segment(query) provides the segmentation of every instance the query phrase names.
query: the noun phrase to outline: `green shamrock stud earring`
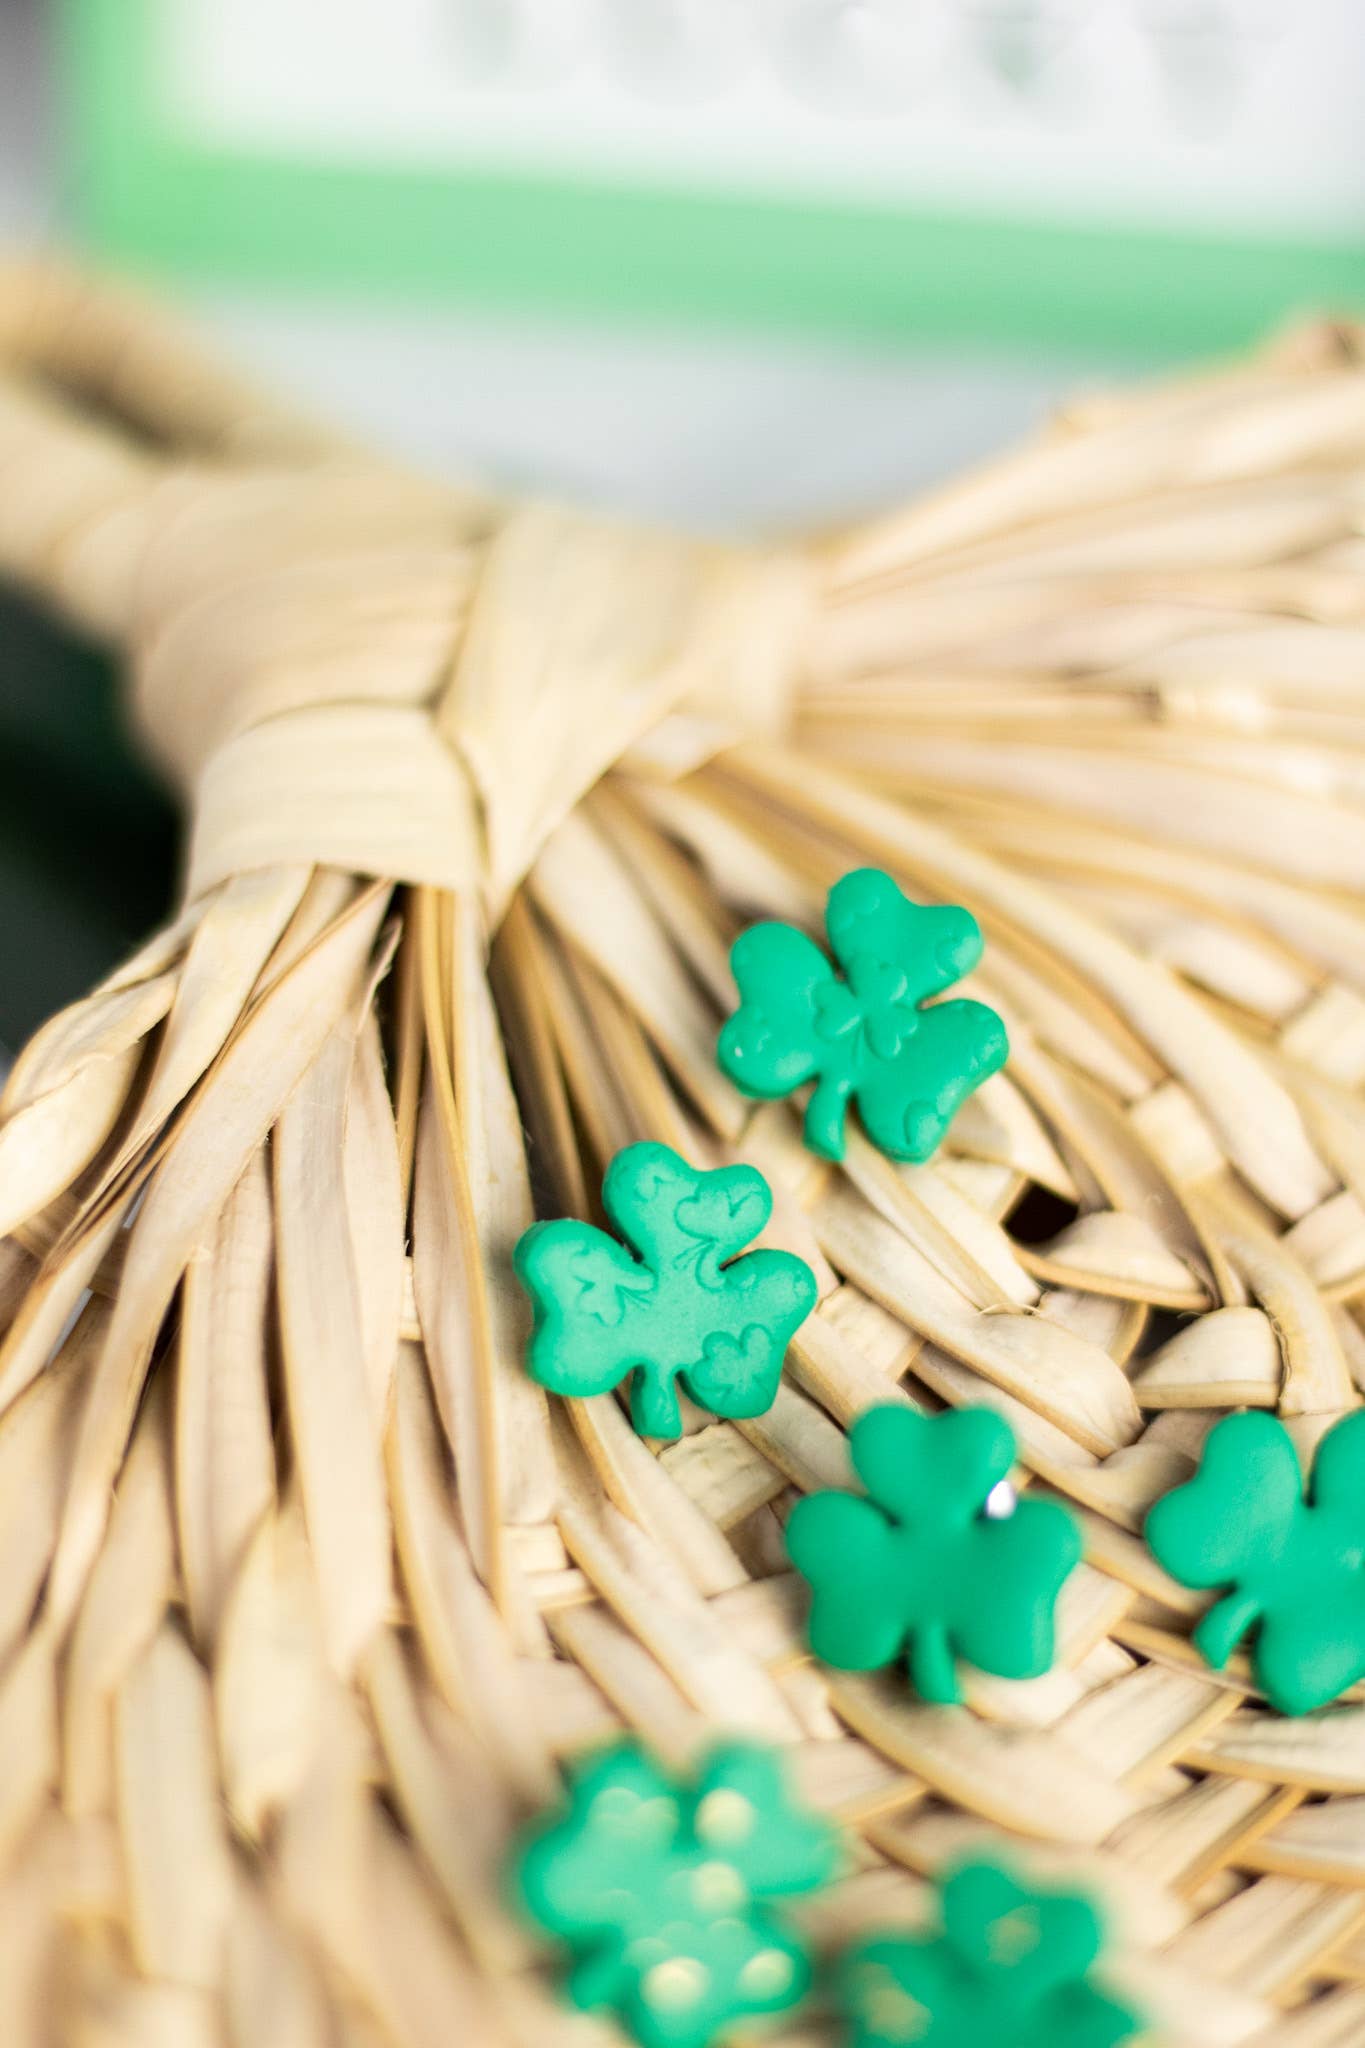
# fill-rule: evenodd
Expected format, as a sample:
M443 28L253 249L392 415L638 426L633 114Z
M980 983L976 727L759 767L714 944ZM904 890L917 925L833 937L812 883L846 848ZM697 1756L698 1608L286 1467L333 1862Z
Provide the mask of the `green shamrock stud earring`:
M931 1156L965 1097L1003 1065L1009 1052L1004 1025L994 1010L964 998L920 1007L976 967L984 947L977 921L963 908L915 906L885 873L869 869L843 876L829 894L826 917L829 941L843 979L813 941L795 927L767 921L743 932L732 949L731 964L742 1002L719 1036L718 1059L723 1072L745 1094L762 1099L779 1099L812 1079L816 1084L805 1113L805 1141L815 1153L836 1160L844 1157L848 1106L854 1100L867 1135L894 1160L921 1162Z
M773 1196L761 1173L746 1164L699 1172L661 1143L638 1143L615 1156L604 1179L603 1206L628 1249L594 1226L569 1218L532 1226L514 1249L514 1267L534 1306L534 1326L527 1353L528 1371L543 1387L562 1395L587 1396L607 1391L629 1377L633 1423L642 1436L677 1437L682 1425L675 1380L702 1406L726 1418L753 1417L767 1410L775 1398L787 1345L817 1299L816 1278L802 1259L766 1248L738 1256L770 1219Z
M1240 1640L1253 1632L1252 1655L1256 1680L1272 1705L1285 1714L1300 1715L1324 1706L1365 1674L1365 1410L1356 1410L1335 1425L1319 1443L1307 1499L1292 1440L1278 1418L1261 1411L1228 1416L1210 1432L1196 1477L1159 1499L1148 1514L1144 1534L1156 1558L1172 1576L1188 1587L1226 1590L1195 1629L1194 1642L1210 1666L1221 1670Z
M928 1701L951 1705L961 1699L954 1657L1005 1678L1035 1678L1050 1669L1054 1652L1054 1609L1063 1583L1082 1553L1075 1519L1059 1504L1002 1496L999 1490L1015 1459L1015 1443L1007 1423L990 1411L971 1408L930 1417L890 1404L868 1410L856 1420L848 1440L853 1465L870 1498L839 1491L816 1493L797 1503L786 1526L788 1554L814 1591L808 1633L816 1657L842 1670L870 1670L886 1666L904 1652L918 1694Z
M1100 1953L1102 1930L1087 1900L1060 1892L1029 1890L998 1864L981 1861L962 1866L942 1885L942 1932L924 1937L887 1937L861 1945L844 1959L839 1970L839 2001L852 2020L850 2048L1012 2048L1115 2048L1141 2031L1137 2017L1097 1988L1087 1975Z
M538 1925L567 1944L575 1958L566 1990L580 2009L613 2011L645 2048L703 2048L739 2021L788 2010L804 1996L812 1974L805 1944L767 1902L815 1889L829 1878L836 1864L836 1839L828 1825L789 1802L777 1757L761 1747L737 1743L715 1749L695 1785L679 1788L635 1744L625 1743L594 1759L572 1779L567 1811L550 1818L524 1844L516 1868L522 1899Z

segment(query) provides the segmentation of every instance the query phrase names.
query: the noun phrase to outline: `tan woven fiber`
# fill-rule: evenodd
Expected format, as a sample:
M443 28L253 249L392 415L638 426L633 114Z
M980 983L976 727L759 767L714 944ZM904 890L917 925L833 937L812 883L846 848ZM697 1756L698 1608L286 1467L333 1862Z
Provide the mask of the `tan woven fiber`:
M678 1762L722 1726L787 1744L804 1795L849 1824L849 1873L804 1909L822 1944L926 1915L929 1872L983 1838L1095 1890L1114 1927L1113 1982L1172 2048L1360 2048L1365 2042L1365 1700L1301 1722L1268 1712L1243 1661L1212 1675L1188 1641L1200 1602L1161 1573L1138 1534L1147 1504L1186 1475L1220 1410L1277 1407L1305 1455L1365 1385L1365 367L1351 330L1307 328L1248 366L1084 404L1016 454L906 510L802 553L740 553L451 491L379 465L225 377L137 302L60 270L0 277L0 571L127 653L133 716L194 816L184 909L169 929L22 1052L0 1105L0 2033L4 2048L562 2048L617 2038L564 2010L498 1879L511 1830L554 1791L560 1761L628 1725ZM975 1678L965 1711L811 1664L780 1525L797 1491L847 1480L846 1424L882 1400L994 1405L1016 1429L1028 1483L1077 1507L1088 1555L1065 1593L1058 1668L1029 1685ZM606 1159L648 1134L707 1164L751 1158L778 1194L773 1235L814 1265L822 1291L769 1415L738 1425L690 1414L683 1439L655 1453L611 1399L549 1404L521 1370L525 1317L507 1254L536 1209L592 1214ZM752 1109L714 1066L731 937L756 914L814 919L831 880L872 861L924 900L966 903L989 936L976 988L1007 1017L1013 1052L926 1168L896 1169L855 1137L842 1170L810 1157L788 1104Z

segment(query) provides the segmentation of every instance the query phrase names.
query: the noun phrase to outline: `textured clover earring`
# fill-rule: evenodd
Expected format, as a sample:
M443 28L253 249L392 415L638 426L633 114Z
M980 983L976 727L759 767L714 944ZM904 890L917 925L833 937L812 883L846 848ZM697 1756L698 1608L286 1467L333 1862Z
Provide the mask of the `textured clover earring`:
M1087 1899L1064 1892L1026 1888L1005 1866L984 1860L963 1865L941 1885L942 1931L921 1936L891 1935L862 1944L843 1959L838 1970L839 2003L851 2022L850 2048L1009 2048L1116 2048L1141 2032L1140 2019L1093 1982L1090 1973L1101 1954L1101 1926Z
M796 1255L775 1249L744 1250L770 1221L773 1195L762 1175L748 1164L698 1171L665 1145L640 1142L612 1160L603 1184L603 1207L625 1244L586 1222L563 1219L531 1226L515 1247L514 1267L533 1304L535 1321L527 1353L527 1369L540 1384L558 1395L601 1394L630 1379L632 1420L641 1435L676 1438L682 1426L675 1381L700 1405L725 1418L746 1418L766 1412L775 1398L787 1345L815 1303L818 1285L810 1268Z
M816 1085L805 1112L805 1141L814 1152L838 1160L845 1152L847 1112L854 1102L869 1138L895 1161L922 1162L933 1153L966 1096L1003 1066L1009 1051L1004 1025L994 1010L961 998L924 1006L977 966L984 946L976 921L965 908L914 906L889 875L867 868L842 877L829 894L825 924L838 971L818 945L795 927L768 921L743 932L732 949L731 966L742 1001L721 1032L717 1060L729 1079L744 1093L762 1099L779 1099L812 1080Z
M572 1778L567 1809L548 1818L524 1844L516 1871L522 1898L534 1921L565 1944L576 1959L566 1987L571 2001L585 2010L611 2010L646 2048L704 2048L737 2021L787 2011L804 1997L812 1973L805 1940L772 1909L772 1901L813 1890L832 1876L839 1852L833 1829L789 1799L779 1757L760 1746L733 1742L713 1750L696 1784L679 1786L637 1745L623 1742L585 1765Z
M1355 1410L1333 1426L1319 1443L1307 1496L1293 1440L1277 1417L1258 1411L1226 1417L1209 1434L1197 1476L1156 1501L1146 1518L1145 1537L1159 1564L1189 1588L1224 1590L1194 1631L1194 1643L1214 1670L1224 1668L1239 1641L1251 1636L1254 1674L1270 1703L1285 1714L1300 1715L1326 1705L1365 1674L1365 1410Z
M1002 1515L992 1514L989 1499L1014 1464L1015 1442L1007 1423L986 1409L963 1409L928 1418L907 1407L885 1405L864 1412L849 1431L850 1456L868 1497L833 1490L810 1495L793 1508L786 1531L791 1560L814 1589L808 1632L815 1655L839 1669L870 1670L885 1667L905 1652L915 1688L925 1700L952 1705L960 1699L955 1657L1003 1678L1032 1678L1050 1669L1054 1652L1054 1610L1063 1582L1081 1557L1081 1538L1075 1519L1060 1504L1023 1499Z

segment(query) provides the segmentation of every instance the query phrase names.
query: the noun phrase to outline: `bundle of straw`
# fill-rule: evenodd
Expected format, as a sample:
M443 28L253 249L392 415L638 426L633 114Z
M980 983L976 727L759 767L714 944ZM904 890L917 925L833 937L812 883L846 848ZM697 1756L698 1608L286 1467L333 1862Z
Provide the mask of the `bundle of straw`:
M1030 446L922 503L803 552L744 554L455 493L372 462L222 375L140 305L55 270L0 281L0 570L128 656L134 719L193 811L183 911L122 970L38 1033L11 1072L0 1133L0 2041L153 2048L438 2048L619 2039L565 2009L500 1876L513 1830L555 1795L562 1761L627 1727L676 1763L722 1726L788 1746L800 1793L852 1831L852 1867L806 1909L819 1942L925 1917L928 1875L980 1840L1008 1841L1020 1866L1076 1878L1109 1909L1119 1985L1173 2048L1345 2048L1365 2040L1365 1700L1304 1721L1270 1712L1243 1657L1212 1673L1189 1642L1203 1601L1163 1574L1138 1533L1148 1504L1188 1474L1220 1410L1276 1408L1305 1455L1365 1386L1365 353L1353 332L1313 327L1246 367L1082 405ZM1051 1674L1028 1684L971 1678L966 1710L921 1705L901 1677L840 1675L810 1662L780 1526L797 1493L848 1482L846 1425L885 1401L986 1404L1009 1417L1033 1491L1071 1502L1086 1531ZM815 1268L821 1289L770 1414L738 1424L691 1413L679 1442L651 1448L611 1397L550 1402L524 1373L525 1315L508 1252L534 1213L592 1215L605 1162L644 1135L705 1164L750 1159L777 1191L774 1233ZM807 1153L791 1105L744 1103L714 1065L731 937L756 915L815 923L830 881L862 863L889 869L914 898L969 906L989 941L974 987L1007 1018L1012 1058L963 1110L933 1164L896 1168L855 1134L840 1168Z

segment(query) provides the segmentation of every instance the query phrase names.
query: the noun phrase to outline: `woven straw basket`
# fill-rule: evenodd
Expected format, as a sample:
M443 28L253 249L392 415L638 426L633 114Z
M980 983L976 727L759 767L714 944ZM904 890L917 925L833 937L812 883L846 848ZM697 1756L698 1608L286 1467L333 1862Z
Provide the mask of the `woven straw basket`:
M1168 2048L1358 2048L1365 2040L1365 1699L1301 1720L1268 1709L1242 1656L1214 1674L1189 1642L1204 1599L1166 1577L1140 1536L1146 1507L1189 1474L1220 1410L1276 1408L1304 1457L1365 1386L1365 360L1352 331L1309 328L1245 367L1081 405L1030 446L917 505L803 551L744 554L457 493L373 462L222 374L137 303L56 270L0 280L0 571L127 655L133 719L193 813L182 912L132 962L40 1032L12 1069L0 1124L0 2040L6 2048L559 2048L621 2039L562 2005L543 1949L504 1903L507 1844L577 1755L629 1728L678 1766L720 1727L786 1746L798 1792L849 1830L843 1877L798 1908L818 1947L927 1919L933 1872L983 1841L1103 1902L1115 1985ZM901 1677L844 1675L812 1663L780 1529L798 1492L848 1484L845 1427L869 1403L986 1404L1009 1417L1030 1489L1074 1506L1087 1550L1064 1595L1055 1669L1027 1684L969 1676L965 1709L924 1706ZM550 1400L529 1380L510 1247L535 1213L593 1215L605 1162L644 1135L707 1165L747 1158L775 1187L775 1229L821 1283L770 1413L739 1424L689 1411L680 1441L649 1446L614 1399ZM715 1067L730 939L757 915L816 924L830 882L861 864L979 917L988 950L972 983L1008 1020L1011 1060L965 1107L930 1166L896 1168L854 1133L842 1168L807 1153L792 1105L745 1103Z

